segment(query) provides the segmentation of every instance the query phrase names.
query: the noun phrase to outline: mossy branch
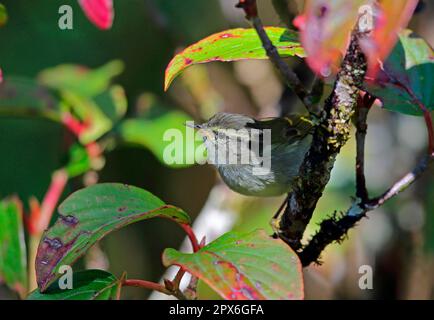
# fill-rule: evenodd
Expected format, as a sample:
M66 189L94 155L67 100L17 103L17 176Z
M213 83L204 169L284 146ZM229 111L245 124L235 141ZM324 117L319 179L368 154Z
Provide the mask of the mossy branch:
M273 225L276 233L294 249L298 250L301 246L300 240L312 216L318 201L321 197L325 187L329 181L331 171L334 165L336 157L350 137L351 119L355 110L359 93L362 86L367 66L365 57L359 46L359 38L364 35L356 30L352 35L350 45L339 72L331 95L326 99L322 116L314 132L312 145L301 166L298 178L293 189L289 194L286 208L274 221Z

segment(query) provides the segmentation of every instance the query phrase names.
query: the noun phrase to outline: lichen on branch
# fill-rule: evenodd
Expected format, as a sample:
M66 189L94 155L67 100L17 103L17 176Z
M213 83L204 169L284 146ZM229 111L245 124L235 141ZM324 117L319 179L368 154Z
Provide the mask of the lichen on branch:
M357 100L367 69L366 59L359 45L359 39L365 35L356 30L352 33L350 44L334 85L332 93L325 101L322 115L314 132L312 145L304 160L292 190L289 194L286 208L273 221L273 226L278 236L284 240L294 249L300 249L301 245L300 241L326 185L330 178L330 174L340 150L350 138L351 118L355 111Z

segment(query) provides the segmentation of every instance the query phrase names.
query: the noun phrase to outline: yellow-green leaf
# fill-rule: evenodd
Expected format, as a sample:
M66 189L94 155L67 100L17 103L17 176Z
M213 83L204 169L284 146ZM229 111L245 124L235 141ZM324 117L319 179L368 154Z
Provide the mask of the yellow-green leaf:
M245 59L268 59L259 37L254 29L247 29L239 28L228 30L214 34L190 46L180 53L175 56L169 64L166 70L165 83L165 90L167 90L174 79L186 68L194 64L205 63L213 61L233 61ZM266 27L266 32L282 57L297 56L304 57L305 53L298 40L298 33L284 28L276 27Z

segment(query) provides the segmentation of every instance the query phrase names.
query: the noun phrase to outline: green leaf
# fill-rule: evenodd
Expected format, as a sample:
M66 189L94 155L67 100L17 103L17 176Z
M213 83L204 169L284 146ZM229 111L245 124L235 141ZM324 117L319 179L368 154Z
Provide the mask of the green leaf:
M21 77L7 77L0 85L0 115L25 116L41 116L60 122L59 103L58 99L53 96L47 88L38 84L34 80Z
M110 300L115 299L120 284L118 279L110 273L100 270L87 270L73 273L73 289L60 289L58 282L54 283L42 294L39 289L34 290L27 298L27 300Z
M62 91L70 91L77 95L84 97L93 97L104 92L108 87L112 78L122 73L124 67L122 62L115 60L97 69L93 70L80 66L68 64L62 65L42 71L39 75L39 82L51 88Z
M127 101L124 90L121 86L117 85L113 85L106 91L99 95L94 98L95 103L97 104L106 117L110 119L113 122L119 121L126 113L127 109Z
M58 270L61 265L71 265L93 245L111 232L136 222L156 217L168 218L182 224L190 224L190 218L185 212L178 208L167 205L161 200L150 193L139 188L126 185L109 183L95 185L76 192L69 196L59 207L59 217L55 224L44 234L38 248L36 260L36 276L39 289L43 292L59 277Z
M8 20L8 16L6 8L3 4L0 3L0 27L4 26L7 22Z
M195 150L201 144L194 139L194 130L189 129L192 133L191 137L187 135L186 122L192 119L180 111L169 111L152 117L146 118L139 118L126 120L122 122L119 128L120 137L127 143L136 144L148 149L164 164L171 167L178 168L186 167L195 164L195 161L200 161L205 159L205 155L198 152L198 158L195 158ZM173 146L173 154L169 152L172 155L176 154L181 155L178 161L171 161L165 154Z
M85 145L98 139L107 132L113 128L113 122L104 113L98 105L93 100L76 94L72 91L63 91L62 96L64 101L83 122L87 125L85 130L80 134L79 139L81 143Z
M22 297L25 295L27 288L27 265L26 248L24 236L22 216L22 203L17 199L0 201L0 276L10 288L18 292Z
M205 282L225 299L233 300L292 299L302 299L304 295L303 290L303 282L301 264L295 252L279 239L273 239L262 230L258 230L250 233L241 233L231 232L224 235L209 244L194 254L185 254L172 249L166 249L163 254L163 262L164 266L178 265Z
M72 178L83 174L90 170L92 167L91 161L88 153L85 147L77 143L70 147L69 154L69 160L66 166L66 170L70 178Z
M190 46L180 53L175 56L169 64L166 70L165 83L165 90L167 90L174 79L186 68L192 65L200 63L205 63L213 61L234 61L244 59L268 59L259 37L254 29L245 29L239 28L224 31L210 36ZM282 57L294 56L305 57L304 50L298 41L298 33L284 28L274 27L266 27L266 32Z
M384 64L382 70L380 70L375 84L369 84L368 91L379 98L383 103L384 108L406 114L422 116L423 112L419 105L421 104L430 110L434 110L434 95L433 91L434 73L434 65L433 50L423 39L413 34L411 30L404 30L399 37L399 41L392 53Z

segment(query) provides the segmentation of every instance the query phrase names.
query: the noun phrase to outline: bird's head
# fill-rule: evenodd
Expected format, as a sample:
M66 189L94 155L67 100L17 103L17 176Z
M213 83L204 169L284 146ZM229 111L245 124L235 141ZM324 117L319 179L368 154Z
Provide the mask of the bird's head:
M255 121L249 117L244 115L225 113L217 113L206 122L202 124L198 125L188 125L191 127L199 130L203 137L205 143L215 143L219 141L219 139L237 134L237 130L245 129L248 123L252 123Z

